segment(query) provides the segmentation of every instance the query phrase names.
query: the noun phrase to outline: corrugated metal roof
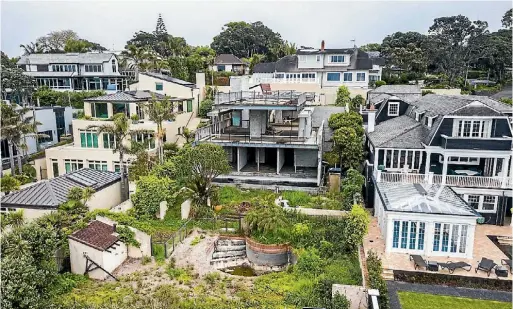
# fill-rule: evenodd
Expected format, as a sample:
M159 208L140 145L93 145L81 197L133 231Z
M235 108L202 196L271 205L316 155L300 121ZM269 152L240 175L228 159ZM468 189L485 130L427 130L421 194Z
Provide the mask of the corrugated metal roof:
M18 60L17 64L20 65L29 64L33 65L40 64L68 64L66 63L75 64L98 64L109 61L115 55L112 53L56 53L52 54L48 53L46 54L32 54L23 56Z
M99 101L106 102L110 101L119 102L133 102L148 101L153 95L158 99L163 99L165 96L161 94L153 92L146 90L138 90L136 91L128 91L118 92L114 93L90 98L84 100L87 101Z
M9 194L2 197L0 201L3 207L26 208L46 208L55 209L61 204L67 201L67 196L70 189L76 187L82 188L86 187L90 187L96 191L120 180L120 174L115 172L94 170L87 168L76 171L48 180L41 181L31 186Z

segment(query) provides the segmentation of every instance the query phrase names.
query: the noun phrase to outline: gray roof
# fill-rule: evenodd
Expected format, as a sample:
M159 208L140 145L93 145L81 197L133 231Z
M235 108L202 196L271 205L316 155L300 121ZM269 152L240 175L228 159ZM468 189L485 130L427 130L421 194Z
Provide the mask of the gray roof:
M40 64L93 64L97 64L109 61L113 57L116 55L112 53L55 53L51 54L49 53L47 54L32 54L23 56L19 59L17 63L18 65L31 64L35 65Z
M366 52L359 50L356 51L356 58L354 49L328 50L330 51L340 51L338 52L325 52L325 54L338 53L351 54L351 57L349 66L324 66L324 68L298 68L298 59L297 55L289 55L282 58L275 62L256 64L253 69L253 73L263 73L286 72L341 72L349 70L363 70L372 69L372 61ZM298 51L298 55L305 54L319 54L322 52L310 52Z
M417 112L424 112L429 116L433 116L453 114L458 110L473 102L478 101L485 105L480 107L484 111L490 108L500 113L511 112L511 107L505 104L483 96L450 95L427 94L420 99L411 104L415 106L413 110ZM479 116L479 113L475 116Z
M220 64L236 64L240 65L244 64L239 58L232 54L219 54L221 55L217 55L214 61L214 63L215 65Z
M38 72L34 71L27 71L29 72L24 72L24 74L34 77L70 77L77 76L79 75L75 72L58 72L42 71Z
M384 93L392 95L405 94L422 94L422 91L420 87L416 85L384 85L372 90L368 92L371 93Z
M324 49L323 51L319 49L301 49L296 51L296 54L300 55L317 54L351 54L354 52L354 48L343 48L339 49Z
M192 88L194 88L196 84L175 78L169 75L153 72L141 72L140 74L159 79L177 84L187 87Z
M116 182L120 181L121 178L119 173L107 171L102 171L87 168L76 171L48 180L40 181L31 186L9 194L2 197L1 201L2 207L25 208L55 209L61 204L67 201L67 196L70 189L76 187L82 188L89 187L97 191Z
M420 149L424 148L421 143L424 141L429 132L427 128L423 127L421 123L406 115L402 115L383 122L376 126L373 132L368 133L368 136L374 146L380 148L392 148L415 149Z
M323 129L324 139L326 141L332 141L333 130L328 126L328 120L332 114L345 112L345 107L337 106L316 106L312 114L312 128L319 128L324 120L324 125Z
M481 217L478 213L463 200L449 187L438 184L419 184L378 182L376 186L379 195L387 211L400 212L430 214L453 215L460 216Z
M140 89L136 91L130 91L118 92L114 93L86 99L83 101L87 101L116 102L144 102L149 100L153 95L158 99L163 99L165 96L161 94L146 90L141 91Z

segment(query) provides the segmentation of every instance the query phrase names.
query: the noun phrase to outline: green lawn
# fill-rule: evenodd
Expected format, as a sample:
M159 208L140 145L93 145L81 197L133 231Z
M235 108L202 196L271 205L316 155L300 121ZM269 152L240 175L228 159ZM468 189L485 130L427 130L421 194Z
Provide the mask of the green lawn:
M456 297L410 292L404 292L398 292L398 293L402 309L439 309L443 308L456 309L511 309L511 304L507 302L502 302Z

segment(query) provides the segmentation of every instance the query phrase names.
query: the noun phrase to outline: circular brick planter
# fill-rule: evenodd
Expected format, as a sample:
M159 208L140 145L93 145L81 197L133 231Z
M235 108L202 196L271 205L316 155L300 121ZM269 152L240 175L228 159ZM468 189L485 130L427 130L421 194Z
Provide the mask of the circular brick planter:
M287 244L271 244L273 245L262 244L255 241L248 237L246 237L246 252L248 260L254 265L271 267L276 266L285 266L290 263L292 257L291 254L291 247Z

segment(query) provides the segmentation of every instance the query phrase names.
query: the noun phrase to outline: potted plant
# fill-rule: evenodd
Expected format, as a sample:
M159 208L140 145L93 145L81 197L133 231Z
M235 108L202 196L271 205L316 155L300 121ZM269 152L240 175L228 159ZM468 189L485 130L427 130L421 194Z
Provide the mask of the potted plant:
M130 118L131 118L133 124L137 124L139 120L139 116L136 114L132 114Z

